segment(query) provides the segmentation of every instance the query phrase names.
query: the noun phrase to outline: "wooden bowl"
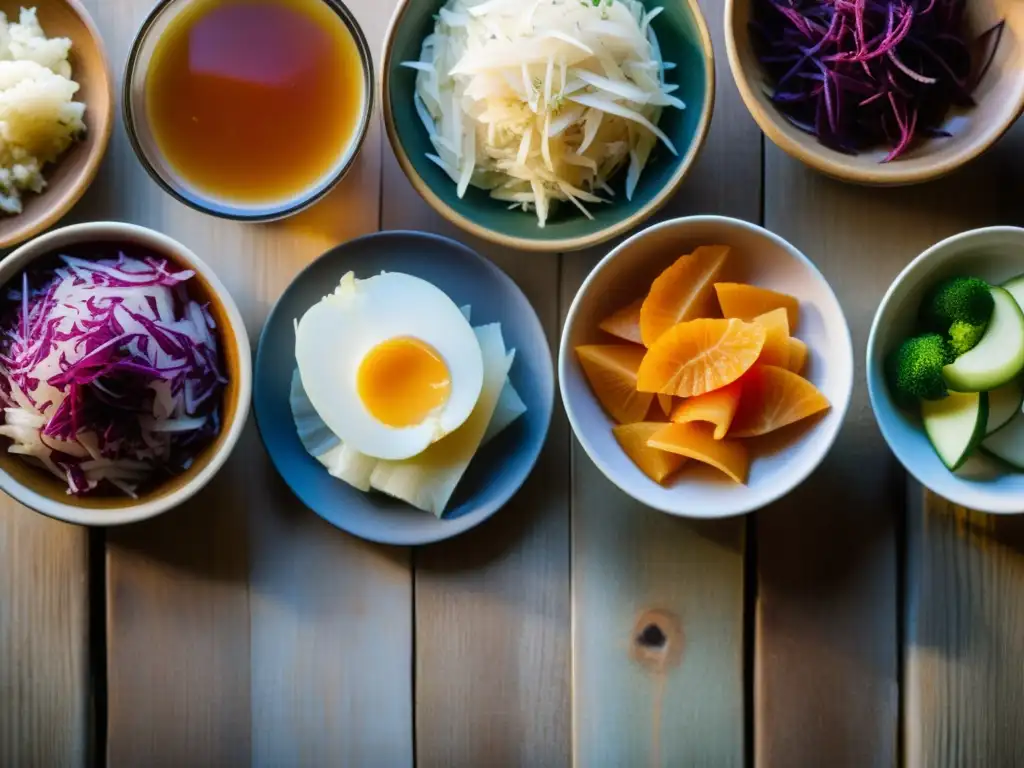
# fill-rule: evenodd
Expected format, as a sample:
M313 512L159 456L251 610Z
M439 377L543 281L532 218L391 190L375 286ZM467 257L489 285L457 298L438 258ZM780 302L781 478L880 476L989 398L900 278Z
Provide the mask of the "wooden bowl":
M130 254L136 249L145 249L180 267L193 270L196 276L188 282L189 294L206 304L216 324L223 368L228 381L222 395L220 433L195 456L187 470L153 486L144 486L137 498L111 494L74 496L68 494L66 485L45 471L29 465L20 457L7 452L7 439L0 440L0 489L21 503L48 516L68 522L93 526L119 525L151 518L183 503L206 485L224 464L237 443L246 422L251 401L252 369L250 344L243 320L230 294L208 265L183 245L165 235L137 225L113 222L90 222L56 229L18 248L0 262L0 288L20 279L22 272L38 262L49 263L56 255L65 254L91 258L102 248L104 257L120 248Z
M41 194L27 193L23 197L24 211L16 215L0 215L0 248L7 248L22 242L52 226L66 214L82 196L95 177L108 145L114 120L113 78L100 34L88 12L79 0L34 0L19 3L1 0L0 8L11 19L16 19L20 7L36 7L40 23L48 37L68 37L73 41L70 55L72 78L82 86L74 98L86 104L85 120L87 132L83 139L74 143L56 162L43 168L47 186Z
M880 163L888 151L882 148L854 155L847 155L821 145L816 138L793 126L770 101L771 85L753 51L749 31L752 4L761 0L726 0L726 51L732 73L746 106L761 129L776 145L793 157L831 177L866 185L892 186L919 183L948 174L983 153L1007 131L1024 109L1024 3L1019 0L971 0L967 4L970 37L977 37L1002 19L1005 27L991 66L974 91L975 108L950 110L943 127L953 136L925 140L893 162Z

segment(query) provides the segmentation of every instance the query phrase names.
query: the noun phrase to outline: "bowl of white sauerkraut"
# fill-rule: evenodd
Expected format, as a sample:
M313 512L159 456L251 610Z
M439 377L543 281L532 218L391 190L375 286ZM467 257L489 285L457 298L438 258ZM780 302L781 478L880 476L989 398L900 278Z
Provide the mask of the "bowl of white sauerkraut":
M706 136L714 101L714 70L711 43L705 22L694 0L669 3L652 0L402 0L392 20L385 42L381 79L385 124L393 149L409 181L432 207L462 229L493 242L523 250L558 252L592 246L634 228L667 201L683 181Z
M0 15L0 221L0 247L6 248L24 241L54 224L76 203L94 179L107 147L113 122L113 81L101 37L80 0L38 0L8 7Z

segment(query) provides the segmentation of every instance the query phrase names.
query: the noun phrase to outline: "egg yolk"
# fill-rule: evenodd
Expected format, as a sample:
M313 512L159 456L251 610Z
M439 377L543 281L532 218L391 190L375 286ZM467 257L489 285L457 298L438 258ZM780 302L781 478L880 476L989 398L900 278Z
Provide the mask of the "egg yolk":
M357 376L357 389L360 399L373 417L387 426L400 428L418 425L447 402L451 392L451 379L448 367L437 351L427 344L414 338L400 337L380 343L367 354L360 365Z

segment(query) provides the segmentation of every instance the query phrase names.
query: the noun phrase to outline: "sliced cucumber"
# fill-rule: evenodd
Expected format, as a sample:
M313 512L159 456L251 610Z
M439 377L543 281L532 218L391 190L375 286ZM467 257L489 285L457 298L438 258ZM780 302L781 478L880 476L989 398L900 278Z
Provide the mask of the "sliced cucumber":
M951 392L946 398L939 400L926 400L921 402L923 423L927 437L941 460L950 471L957 469L984 438L988 419L988 393L963 393Z
M1015 470L1024 472L1024 414L1018 412L1008 425L986 438L980 446L980 451Z
M989 414L986 435L991 435L1009 424L1014 417L1021 413L1024 402L1024 379L1019 377L1009 383L988 393Z
M1021 308L1024 309L1024 273L1007 281L1001 286L1011 294Z
M950 389L962 393L990 391L1010 382L1024 370L1024 313L1009 291L1000 287L992 287L994 303L993 313L982 339L975 347L943 368L943 374Z

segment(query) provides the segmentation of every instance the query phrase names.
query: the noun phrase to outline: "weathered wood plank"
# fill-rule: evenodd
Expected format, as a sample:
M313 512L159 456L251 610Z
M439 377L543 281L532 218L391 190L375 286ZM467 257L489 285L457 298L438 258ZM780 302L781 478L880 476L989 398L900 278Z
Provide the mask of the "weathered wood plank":
M899 695L897 531L904 508L905 475L878 433L863 382L863 356L870 324L880 299L894 277L914 256L943 237L981 225L1022 221L1013 204L1022 189L1013 149L1022 133L1018 130L973 165L939 182L902 189L863 189L823 178L796 163L769 144L766 151L765 198L767 226L788 239L818 263L840 298L851 326L858 363L854 397L846 425L829 459L800 491L758 517L758 586L755 705L756 758L759 766L828 765L837 766L889 766L896 763ZM906 719L907 728L916 727L916 713Z
M5 497L0 502L0 703L0 766L85 766L90 764L92 743L91 724L91 684L89 668L89 637L88 530L47 519Z
M908 545L906 614L905 729L906 766L913 768L951 768L955 766L1007 766L1024 764L1024 731L1018 715L1024 696L1024 667L1020 662L1024 649L1024 605L1019 597L1024 586L1024 517L987 515L963 509L911 485L907 533Z
M251 425L231 461L211 487L186 506L149 523L110 532L108 553L109 715L108 761L113 765L240 765L411 764L412 747L411 690L411 582L407 552L369 547L328 526L299 504L276 477ZM320 205L292 219L272 225L250 226L220 221L186 209L161 192L141 170L120 132L91 202L91 216L123 218L157 228L183 241L212 264L239 304L254 343L271 303L299 269L335 243L376 229L379 221L380 131L377 120L357 164L341 186ZM92 1L93 10L109 44L115 71L121 72L132 37L151 4L142 0ZM350 1L373 48L378 48L392 4Z
M613 766L741 766L745 755L744 628L745 520L687 522L643 507L612 486L574 442L572 497L574 707L575 764L583 768ZM705 148L682 189L659 218L714 212L758 222L760 211L761 137L742 105L725 65L722 31L723 2L702 2L716 50L717 88L715 113ZM583 279L607 248L596 252L564 256L563 313ZM660 627L667 640L662 650L646 648L638 637L649 623Z
M418 766L508 765L561 767L570 761L569 646L568 442L565 416L557 406L548 442L536 468L522 490L493 519L457 538L415 552L416 741ZM417 229L448 234L487 255L520 285L537 311L554 351L558 340L559 256L515 252L468 238L438 216L416 195L388 149L384 162L383 229Z
M818 176L766 143L765 224L806 253L821 269L842 302L852 331L858 376L847 422L831 454L817 473L790 497L757 515L758 594L756 620L755 749L757 766L889 766L895 763L898 694L897 675L897 634L896 521L902 510L902 473L878 433L868 404L862 369L863 352L874 309L891 280L913 254L904 245L921 233L896 203L907 194L846 186Z
M903 699L905 763L910 768L951 768L955 766L1006 766L1024 764L1024 730L1017 715L1024 697L1024 671L1019 660L1024 649L1024 614L1020 597L1024 584L1024 518L990 516L956 507L912 483L907 517L904 615L905 619ZM989 154L936 189L935 196L940 202L933 214L941 231L920 246L962 230L997 224L1024 225L1024 216L1017 201L1024 190L1018 163L1024 140L1024 124L1009 133Z

